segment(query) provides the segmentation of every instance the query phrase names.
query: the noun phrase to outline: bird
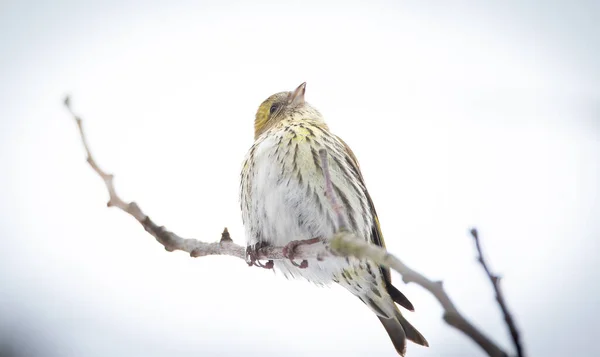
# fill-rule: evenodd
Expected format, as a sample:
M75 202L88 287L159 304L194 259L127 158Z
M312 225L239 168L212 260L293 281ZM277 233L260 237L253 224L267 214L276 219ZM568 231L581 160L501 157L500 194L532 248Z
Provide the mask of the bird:
M254 142L243 161L240 184L240 203L246 239L246 260L251 265L256 263L255 255L259 249L268 246L286 246L295 241L320 239L325 242L339 230L340 223L336 218L336 212L341 212L347 223L347 230L371 243L386 248L373 202L368 192L356 157L348 145L340 138L331 132L321 113L305 100L306 81L293 90L273 94L261 103L256 113L254 123ZM351 257L328 257L324 259L308 259L298 263L290 253L290 259L270 261L266 264L258 263L264 267L273 268L288 278L303 278L318 285L339 284L357 297L377 315L399 355L405 356L407 340L423 346L428 346L428 342L419 331L406 320L397 305L414 312L412 302L392 284L389 268L377 265L370 260ZM323 163L318 153L325 149L331 187L342 209L337 211L327 197Z

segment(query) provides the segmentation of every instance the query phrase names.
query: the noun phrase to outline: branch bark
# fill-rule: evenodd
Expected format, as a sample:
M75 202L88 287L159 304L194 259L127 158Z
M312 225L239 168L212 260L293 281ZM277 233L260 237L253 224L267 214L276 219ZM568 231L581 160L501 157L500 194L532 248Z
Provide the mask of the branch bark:
M462 332L476 343L491 357L508 357L506 353L488 337L465 318L458 310L445 291L441 281L433 281L408 267L398 258L388 252L384 248L371 244L349 232L345 229L346 225L341 214L331 187L326 190L336 210L341 229L326 243L322 242L315 244L301 244L296 246L294 252L294 259L325 259L330 256L352 256L369 259L378 264L386 266L398 272L402 276L404 283L414 283L429 291L439 302L444 310L443 320L450 325ZM94 171L103 181L109 195L108 207L116 207L136 219L143 227L149 233L169 252L177 250L189 253L191 257L199 257L211 255L227 255L246 260L246 248L234 243L227 229L224 229L218 242L208 243L192 238L183 238L162 226L158 226L135 202L126 202L117 194L113 181L113 175L105 172L97 164L89 147L81 118L75 114L71 107L70 98L66 96L64 104L71 115L76 122L87 157L87 162ZM275 260L288 259L284 253L285 247L264 247L257 251L256 258L262 260ZM328 168L326 154L323 150L320 154L324 168ZM329 172L325 169L326 181Z

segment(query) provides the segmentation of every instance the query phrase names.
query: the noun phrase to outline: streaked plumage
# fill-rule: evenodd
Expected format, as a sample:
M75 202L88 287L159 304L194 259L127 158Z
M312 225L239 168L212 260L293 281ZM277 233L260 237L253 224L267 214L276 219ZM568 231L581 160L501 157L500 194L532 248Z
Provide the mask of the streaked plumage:
M356 158L348 146L339 138L330 132L320 113L304 101L305 82L293 92L282 92L273 95L263 102L257 112L255 122L255 141L245 160L241 176L241 207L248 245L265 244L276 246L284 246L293 240L331 237L338 228L333 209L325 195L325 181L318 152L323 148L327 150L332 185L338 200L343 206L345 216L351 231L377 245L385 246L374 206L365 186ZM414 309L407 298L391 284L389 270L375 265L371 261L352 258L330 258L322 261L309 260L307 269L300 269L290 261L275 261L275 268L288 277L301 277L320 285L336 282L358 297L377 314L398 352L404 356L407 339L426 346L427 342L421 334L403 318L395 302L410 310Z

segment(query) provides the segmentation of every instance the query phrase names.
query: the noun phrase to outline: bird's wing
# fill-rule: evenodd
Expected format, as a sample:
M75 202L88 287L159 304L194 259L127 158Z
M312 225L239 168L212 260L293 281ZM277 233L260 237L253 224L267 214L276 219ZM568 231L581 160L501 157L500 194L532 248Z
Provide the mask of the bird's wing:
M359 180L364 188L364 192L368 201L373 217L373 224L371 236L372 243L381 247L385 248L385 242L382 234L379 220L372 200L366 188L359 165L358 160L351 149L341 138L337 137L339 141L343 144L350 158L348 162L356 172ZM380 269L384 278L388 292L394 301L400 305L411 311L415 311L412 304L405 295L392 285L390 271L388 267L380 266Z

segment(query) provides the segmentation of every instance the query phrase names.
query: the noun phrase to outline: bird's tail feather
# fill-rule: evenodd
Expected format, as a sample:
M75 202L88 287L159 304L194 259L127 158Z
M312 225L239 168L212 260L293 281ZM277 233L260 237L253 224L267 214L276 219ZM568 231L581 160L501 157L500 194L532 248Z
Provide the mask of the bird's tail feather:
M406 339L410 340L420 345L429 346L427 341L419 331L414 327L401 315L400 311L397 311L394 318L387 318L380 316L378 316L390 338L395 348L400 355L404 357L406 350Z
M406 350L406 336L403 328L399 321L395 318L386 318L379 316L378 317L383 325L391 340L395 348L400 355L404 357Z
M399 310L396 315L396 318L402 326L404 330L407 339L415 343L423 346L428 347L429 345L427 341L423 335L413 326L401 315Z

